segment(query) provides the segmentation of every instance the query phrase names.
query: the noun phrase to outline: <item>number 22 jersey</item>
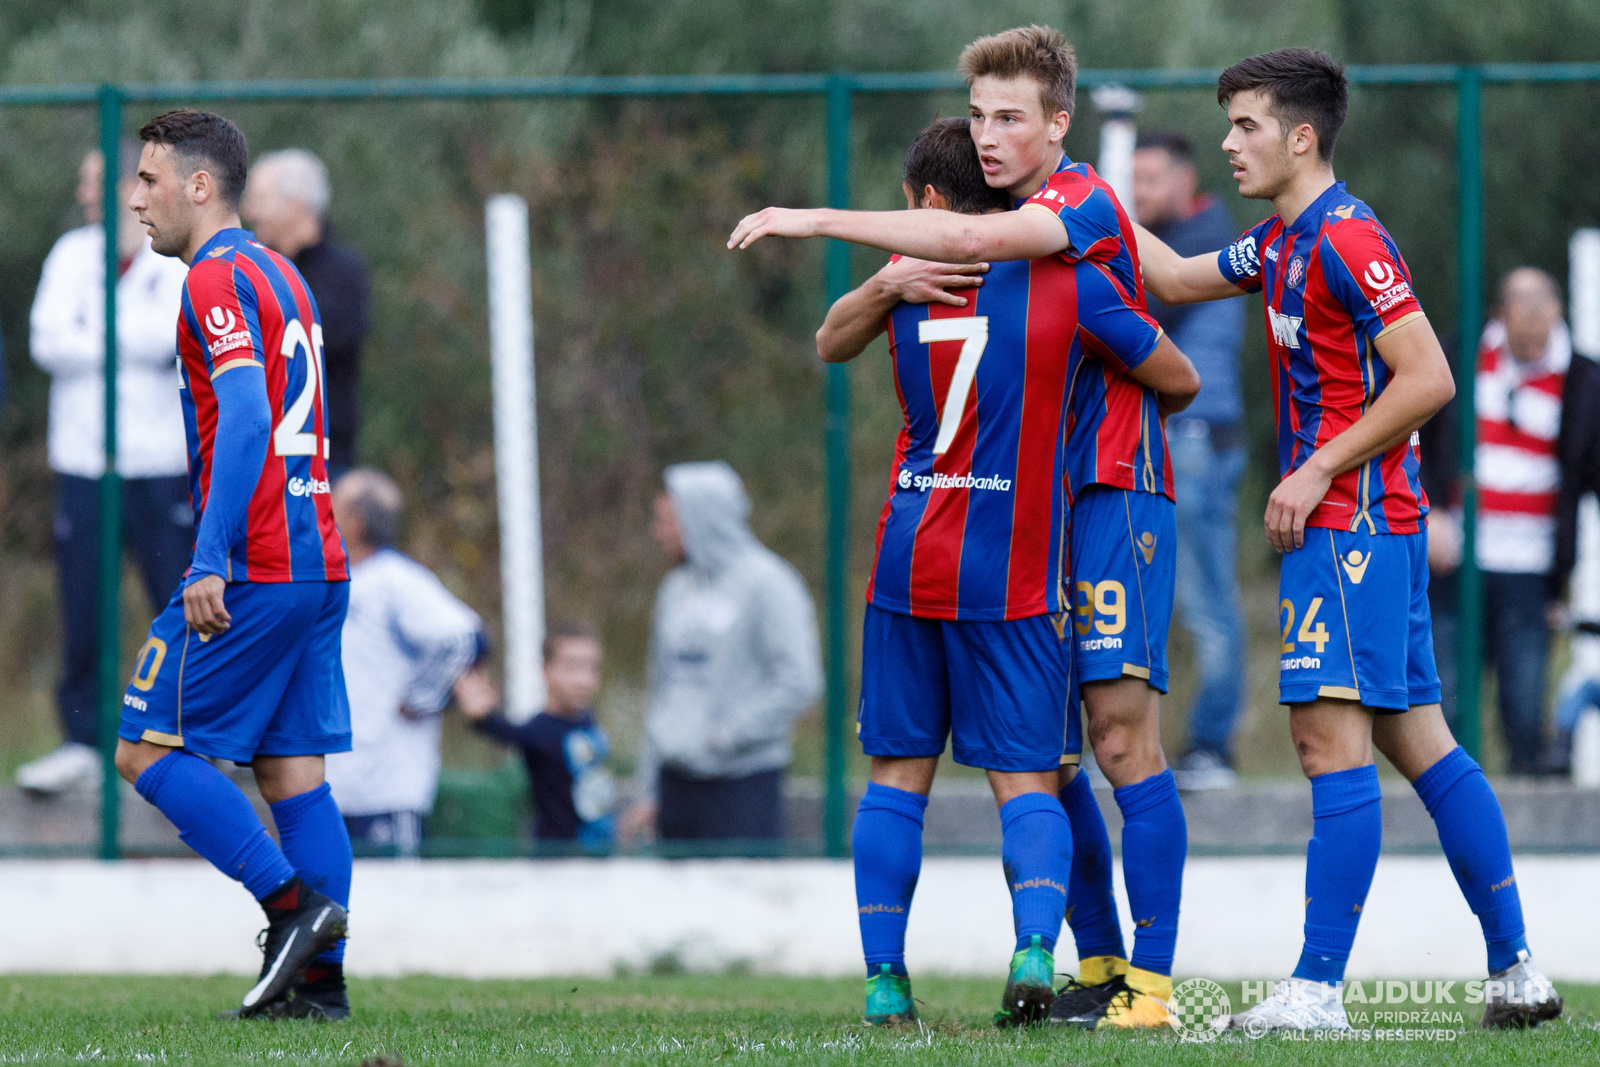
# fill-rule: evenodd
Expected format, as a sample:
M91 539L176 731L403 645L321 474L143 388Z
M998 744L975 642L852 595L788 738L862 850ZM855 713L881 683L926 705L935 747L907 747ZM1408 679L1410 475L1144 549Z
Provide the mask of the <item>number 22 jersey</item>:
M196 253L184 286L177 330L183 407L188 444L190 491L198 529L203 529L204 509L215 492L241 492L241 487L212 485L216 449L233 448L233 442L217 439L218 403L214 380L245 367L263 368L271 420L265 460L249 498L245 530L227 533L227 559L216 564L226 581L262 582L341 581L349 578L344 546L334 521L327 467L327 423L322 371L321 328L308 286L290 262L259 243L246 230L231 228L218 232Z
M968 300L967 306L899 304L889 315L888 330L897 392L906 420L897 440L890 494L878 527L877 558L866 599L880 609L927 618L963 621L1005 621L1068 610L1067 576L1066 409L1071 373L1086 352L1114 351L1131 367L1153 352L1161 333L1149 316L1106 290L1103 274L1092 264L1052 256L1030 261L994 262L981 287L956 291Z

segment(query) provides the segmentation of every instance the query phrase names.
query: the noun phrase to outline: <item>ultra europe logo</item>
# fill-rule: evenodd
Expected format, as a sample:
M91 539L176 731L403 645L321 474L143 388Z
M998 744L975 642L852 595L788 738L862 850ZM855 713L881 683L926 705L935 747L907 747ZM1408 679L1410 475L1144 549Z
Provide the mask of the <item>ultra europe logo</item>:
M1012 487L1012 480L994 476L975 476L971 474L948 474L937 472L926 474L914 474L909 468L901 467L896 482L901 489L914 489L920 492L925 492L931 489L964 489L1009 492Z

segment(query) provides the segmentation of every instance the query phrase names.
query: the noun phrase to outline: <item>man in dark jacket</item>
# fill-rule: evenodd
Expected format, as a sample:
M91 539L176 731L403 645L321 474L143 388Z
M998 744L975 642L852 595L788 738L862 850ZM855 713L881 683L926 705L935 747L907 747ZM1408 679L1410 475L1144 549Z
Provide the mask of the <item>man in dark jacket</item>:
M1552 604L1565 601L1577 554L1579 503L1586 494L1600 495L1600 365L1595 354L1574 349L1563 388L1561 424L1557 444L1560 478L1556 509L1554 562L1549 577L1548 599ZM1564 696L1556 712L1555 729L1540 762L1540 772L1563 776L1571 770L1572 733L1580 713L1594 701L1594 682ZM1600 620L1579 619L1591 623Z
M1148 309L1176 345L1192 359L1203 385L1196 401L1168 423L1168 442L1176 483L1177 513L1177 601L1184 622L1194 639L1201 683L1191 707L1187 751L1173 767L1180 790L1225 788L1237 781L1232 765L1233 737L1244 700L1246 668L1245 626L1237 575L1236 544L1236 501L1238 484L1246 464L1239 362L1245 327L1245 302L1234 300L1168 307L1147 292ZM1200 192L1189 139L1174 131L1141 132L1134 155L1134 199L1139 221L1184 256L1227 246L1238 237L1238 228L1220 201Z
M322 324L329 449L329 470L334 481L353 466L359 418L357 391L363 346L368 328L369 281L366 264L354 249L333 238L324 217L331 194L326 167L315 155L302 149L287 149L264 154L251 169L240 211L261 242L292 261L304 277L317 304Z

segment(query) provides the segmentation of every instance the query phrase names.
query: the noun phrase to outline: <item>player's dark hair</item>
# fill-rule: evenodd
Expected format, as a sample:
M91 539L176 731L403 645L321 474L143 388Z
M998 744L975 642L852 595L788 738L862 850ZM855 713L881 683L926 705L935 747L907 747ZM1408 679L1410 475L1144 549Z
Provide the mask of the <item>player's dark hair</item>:
M542 647L543 662L547 665L553 661L558 653L561 642L575 640L591 641L599 645L600 640L597 630L589 623L573 620L562 620L550 624L547 628Z
M944 197L952 211L969 214L981 214L997 208L1010 208L1009 194L1005 190L992 188L986 183L977 151L971 136L969 118L938 118L922 131L907 150L904 167L904 179L917 197L929 184Z
M963 50L958 61L958 71L969 86L976 78L988 76L1005 79L1027 76L1038 82L1046 119L1064 110L1071 119L1074 111L1077 64L1075 53L1068 39L1057 30L1036 24L1012 29L974 40Z
M1177 161L1193 166L1194 160L1193 145L1188 136L1181 132L1173 129L1139 130L1136 141L1136 150L1159 149L1164 151Z
M1271 98L1271 112L1287 130L1308 122L1317 134L1319 159L1331 163L1337 136L1345 121L1348 108L1348 85L1343 66L1325 52L1295 46L1249 57L1226 69L1218 79L1217 100L1224 106L1239 92L1262 91Z
M248 150L245 136L235 123L223 116L188 108L180 108L157 116L139 130L140 141L171 147L176 157L193 172L204 168L216 179L220 196L229 207L237 208L246 180L248 168Z

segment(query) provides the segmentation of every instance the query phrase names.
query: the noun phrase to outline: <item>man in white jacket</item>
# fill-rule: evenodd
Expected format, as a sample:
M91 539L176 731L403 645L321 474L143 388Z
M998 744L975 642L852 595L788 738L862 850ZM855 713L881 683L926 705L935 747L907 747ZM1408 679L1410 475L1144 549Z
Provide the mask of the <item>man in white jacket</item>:
M423 818L432 810L440 770L441 715L461 674L484 654L487 646L480 617L448 591L428 569L395 549L402 510L401 490L385 474L359 468L340 478L333 488L333 506L350 561L350 603L342 634L342 657L351 710L352 750L326 756L325 773L356 849L415 856L420 841Z
M105 265L102 196L104 164L100 151L91 151L81 163L76 197L88 221L60 237L46 259L30 318L32 359L51 376L47 448L56 486L54 528L63 632L62 676L57 698L65 744L18 769L17 782L34 793L49 794L98 785L101 771L96 693L98 614L98 483L104 472L104 301ZM176 325L186 267L180 260L155 254L131 210L118 219L119 275L117 285L118 368L117 469L122 478L122 543L138 563L153 609L165 606L187 568L195 536L187 475L187 451L176 364ZM123 148L118 203L126 203L135 182L138 146Z

